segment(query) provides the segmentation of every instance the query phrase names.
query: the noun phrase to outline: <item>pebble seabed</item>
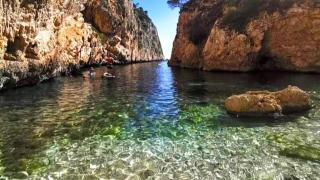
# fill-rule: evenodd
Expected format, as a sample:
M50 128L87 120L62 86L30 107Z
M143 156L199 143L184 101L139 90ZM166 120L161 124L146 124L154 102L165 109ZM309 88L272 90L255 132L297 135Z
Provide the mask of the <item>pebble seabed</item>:
M264 89L270 86L266 82L254 84L246 75L231 83L235 76L229 78L224 75L217 75L204 73L203 77L216 76L222 81L215 81L215 77L207 78L211 80L198 79L202 74L195 76L193 71L185 70L172 70L163 62L120 67L113 72L123 80L110 82L101 80L82 82L81 78L75 79L62 79L52 85L48 84L41 85L47 97L38 101L28 108L20 102L13 106L16 100L10 99L8 95L20 94L19 99L30 98L30 94L23 96L20 90L5 93L2 98L1 123L1 151L0 172L3 178L43 179L320 179L320 111L317 107L320 103L320 91L312 85L305 87L311 94L315 107L306 113L289 115L276 119L250 119L233 117L226 113L223 107L223 100L232 92L242 92L249 88ZM24 153L28 147L21 148L13 142L20 131L20 138L41 144L33 148L32 152ZM298 85L307 78L297 79L289 79ZM56 90L60 86L59 94L51 93L51 88ZM17 149L21 152L17 158L12 156ZM23 127L33 134L25 136ZM34 86L24 91L35 91ZM135 71L135 76L128 78ZM281 82L275 89L283 85ZM137 86L136 81L142 83ZM237 83L243 84L240 88ZM152 75L146 77L145 73Z

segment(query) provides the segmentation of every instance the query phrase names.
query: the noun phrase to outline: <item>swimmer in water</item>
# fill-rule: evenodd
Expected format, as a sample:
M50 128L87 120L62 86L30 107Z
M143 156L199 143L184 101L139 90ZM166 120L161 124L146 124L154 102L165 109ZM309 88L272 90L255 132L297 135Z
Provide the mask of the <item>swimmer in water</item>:
M101 78L112 79L116 77L112 74L106 71L102 76L103 77Z
M93 67L91 67L89 71L89 76L91 77L95 75L95 72Z

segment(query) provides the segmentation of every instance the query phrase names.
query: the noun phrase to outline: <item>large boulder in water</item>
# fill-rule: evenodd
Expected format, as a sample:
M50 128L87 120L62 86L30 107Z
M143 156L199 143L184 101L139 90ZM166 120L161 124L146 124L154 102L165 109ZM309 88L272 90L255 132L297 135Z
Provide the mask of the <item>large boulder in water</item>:
M232 114L248 116L258 116L265 115L284 114L305 111L311 108L311 100L309 94L295 86L288 86L288 88L280 91L275 92L265 91L250 91L243 94L238 95L234 95L230 97L225 100L225 107L228 112Z

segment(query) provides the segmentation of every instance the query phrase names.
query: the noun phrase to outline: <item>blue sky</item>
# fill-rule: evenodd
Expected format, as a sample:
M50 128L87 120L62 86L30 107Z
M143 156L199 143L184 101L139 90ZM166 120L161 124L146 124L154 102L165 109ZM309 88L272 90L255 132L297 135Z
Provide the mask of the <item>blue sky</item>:
M139 3L140 8L141 7L148 12L149 17L151 18L153 22L156 26L157 27L165 57L170 58L172 47L172 45L174 38L176 34L176 27L178 20L179 14L179 10L178 8L174 9L172 9L167 5L166 0L133 0L135 3Z

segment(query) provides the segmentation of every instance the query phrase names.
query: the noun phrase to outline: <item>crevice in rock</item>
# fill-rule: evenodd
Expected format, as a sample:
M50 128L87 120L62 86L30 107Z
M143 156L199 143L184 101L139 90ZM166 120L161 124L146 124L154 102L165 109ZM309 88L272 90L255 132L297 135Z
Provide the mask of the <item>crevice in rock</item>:
M255 69L264 70L275 69L276 67L275 56L273 56L271 50L269 46L269 33L267 32L265 32L262 42L262 45L260 51L259 50L258 55L256 58L257 61Z
M15 41L13 41L9 40L7 46L5 53L10 54L14 54L16 50Z
M19 60L19 58L21 58L22 54L23 54L25 49L27 45L27 43L23 38L19 37L15 37L13 41L11 40L8 41L7 47L4 55L4 59L6 60L15 61ZM21 56L19 57L17 56Z
M223 6L224 4L222 0L220 0L215 3L212 7L214 10L209 11L200 13L191 21L188 23L188 27L198 27L196 28L189 28L189 37L190 41L196 45L200 44L207 39L215 22L218 18L222 16L223 12Z

